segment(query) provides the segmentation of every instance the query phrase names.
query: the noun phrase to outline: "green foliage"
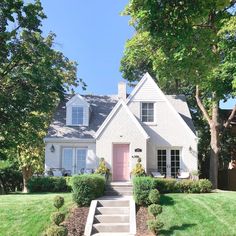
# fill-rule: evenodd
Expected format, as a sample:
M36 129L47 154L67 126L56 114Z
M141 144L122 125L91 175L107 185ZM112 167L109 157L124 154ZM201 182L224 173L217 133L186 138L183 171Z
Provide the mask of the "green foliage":
M61 222L62 223L63 222L65 218L65 214L60 212L54 212L51 216L51 221L55 224L59 226Z
M70 191L71 187L67 185L66 179L63 177L31 177L27 184L29 191L30 192L34 193L35 192L66 192Z
M231 96L235 96L236 92L236 56L235 35L236 29L235 8L236 4L235 1L222 0L210 1L201 0L193 3L191 0L183 1L171 1L157 0L144 1L130 0L123 13L131 18L130 23L137 30L132 39L128 40L125 47L124 55L121 61L121 71L124 78L131 82L139 81L142 75L148 71L154 78L164 92L169 93L179 94L183 93L189 95L191 101L197 84L200 91L199 96L206 111L204 117L201 109L197 108L196 103L192 105L192 115L194 118L196 127L200 132L200 139L199 152L200 164L206 164L205 170L209 170L207 163L208 159L218 158L220 147L210 146L211 143L220 143L220 135L212 136L208 129L215 129L218 125L218 114L219 102L221 99L226 100ZM216 186L218 167L213 160L211 169L215 174L210 175L212 181ZM215 116L212 115L215 109ZM211 148L215 152L210 152ZM220 146L224 147L223 142ZM219 120L223 123L222 119Z
M148 197L150 192L153 188L153 181L154 179L150 177L135 177L133 180L133 191L134 197L136 204L141 205L148 205L150 202Z
M147 221L148 229L154 233L156 235L157 235L159 231L164 225L164 224L157 219L153 219L155 220L149 220Z
M148 205L151 203L158 203L159 199L158 193L162 193L160 194L167 193L207 193L211 192L212 189L212 185L210 181L206 179L194 180L183 180L167 179L163 179L148 177L135 177L133 180L133 189L134 197L136 204L141 205Z
M53 225L49 227L46 232L46 236L66 236L68 235L68 231L66 227L62 226Z
M205 179L201 179L198 181L200 192L201 193L207 193L211 192L212 188L212 184L209 180Z
M154 178L153 180L153 184L154 188L158 190L161 193L166 193L179 192L177 188L176 189L176 185L177 181L174 179L164 179Z
M2 165L2 168L0 168L0 194L3 193L14 192L17 188L17 190L21 190L23 185L23 180L21 172L19 170L18 171L16 166L8 165Z
M158 204L160 201L160 194L158 190L157 189L154 189L150 190L148 197L149 201L153 204Z
M89 206L90 202L96 198L102 196L103 196L105 189L105 179L103 176L96 174L92 174L88 175L87 174L83 175L73 176L72 179L73 200L80 206Z
M101 158L99 164L99 165L96 171L94 172L97 174L108 175L112 174L110 172L110 170L111 169L107 168L106 163L104 158Z
M53 203L54 207L55 207L59 210L64 204L64 198L60 196L56 196L53 200L54 202Z
M134 168L132 169L131 174L134 176L144 176L146 175L145 170L142 165L141 163L141 159L140 157L137 161L137 162Z
M157 217L157 215L162 213L162 206L157 204L152 204L148 206L148 210L149 214L151 214L155 217Z
M45 136L54 111L57 106L60 99L63 99L65 93L75 86L80 85L85 88L85 85L81 79L77 79L77 66L76 62L71 61L60 52L54 49L55 34L51 33L44 37L41 30L42 19L46 18L39 0L31 2L27 1L13 1L3 0L0 4L0 27L1 31L0 40L0 107L1 112L0 121L0 149L4 148L8 151L13 149L23 174L25 184L33 173L42 172L44 160L44 147L43 138Z

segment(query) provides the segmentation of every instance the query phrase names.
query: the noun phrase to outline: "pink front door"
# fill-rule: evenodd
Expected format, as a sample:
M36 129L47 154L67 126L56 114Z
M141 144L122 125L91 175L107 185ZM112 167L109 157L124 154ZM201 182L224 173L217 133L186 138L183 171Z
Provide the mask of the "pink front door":
M114 144L113 147L113 181L127 181L130 179L129 174L129 145L127 144Z

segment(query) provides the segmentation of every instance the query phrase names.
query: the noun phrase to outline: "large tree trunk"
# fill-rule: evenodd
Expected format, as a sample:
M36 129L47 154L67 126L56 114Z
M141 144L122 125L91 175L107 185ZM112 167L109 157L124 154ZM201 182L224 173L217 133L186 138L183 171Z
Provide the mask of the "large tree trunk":
M214 101L212 105L212 117L210 127L211 136L211 140L210 145L211 145L210 162L210 179L212 183L214 189L218 187L218 176L219 156L220 147L219 140L219 103L218 101Z
M25 166L27 167L22 167L23 183L23 188L22 192L27 193L28 191L27 184L29 180L32 176L32 168L29 166Z

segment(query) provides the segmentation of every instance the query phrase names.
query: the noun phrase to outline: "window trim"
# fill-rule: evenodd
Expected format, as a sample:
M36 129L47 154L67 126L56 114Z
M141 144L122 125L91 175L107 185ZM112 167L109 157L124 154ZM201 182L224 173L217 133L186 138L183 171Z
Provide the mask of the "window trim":
M77 171L77 150L85 150L85 169L87 168L88 162L88 147L76 147L68 146L64 146L62 147L61 148L61 168L65 168L63 166L64 150L69 149L73 150L72 151L72 175L81 173Z
M143 123L152 125L156 124L155 110L156 104L154 101L141 101L140 104L140 118L141 122L144 122ZM153 121L143 121L142 108L143 104L147 103L146 104L150 103L153 104Z
M85 125L85 121L84 116L85 110L84 106L78 105L74 105L72 106L71 107L71 125L74 126L84 126ZM82 123L78 123L74 124L73 121L73 108L82 108L83 113L82 114Z

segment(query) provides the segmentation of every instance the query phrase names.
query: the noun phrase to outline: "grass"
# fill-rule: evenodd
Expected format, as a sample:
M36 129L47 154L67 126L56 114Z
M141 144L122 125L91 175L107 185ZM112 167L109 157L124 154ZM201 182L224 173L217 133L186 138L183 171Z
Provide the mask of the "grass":
M166 194L161 197L161 203L163 206L163 211L159 218L164 224L164 228L160 231L160 235L186 235L190 236L193 235L202 236L200 235L209 236L224 236L236 235L236 227L235 223L236 215L236 192L220 192L222 193L198 194Z
M68 209L73 206L71 193L65 193L55 194L49 193L51 194L18 194L0 195L0 236L38 236L42 235L42 234L45 229L50 223L50 216L56 209L53 205L53 198L57 195L63 196L65 200L65 204L62 209L64 212L68 212Z

